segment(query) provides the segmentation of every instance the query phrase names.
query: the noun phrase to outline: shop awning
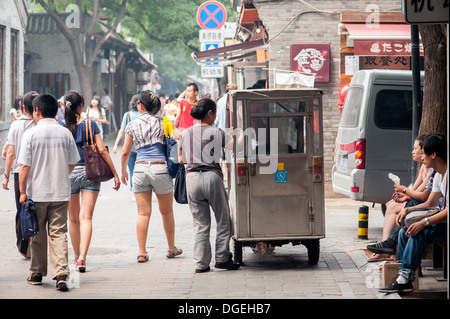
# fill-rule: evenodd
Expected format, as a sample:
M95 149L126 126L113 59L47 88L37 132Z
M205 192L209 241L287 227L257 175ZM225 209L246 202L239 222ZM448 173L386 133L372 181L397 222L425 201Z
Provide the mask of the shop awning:
M259 39L261 40L250 41L224 47L205 51L200 51L192 53L192 57L197 63L201 64L205 64L213 62L218 63L228 64L232 62L249 56L256 55L256 51L260 49L264 49L268 47L268 43L265 43L263 39ZM212 61L210 60L215 59Z
M345 23L345 26L348 31L350 35L350 39L355 40L410 40L411 36L410 25L406 24L361 24Z

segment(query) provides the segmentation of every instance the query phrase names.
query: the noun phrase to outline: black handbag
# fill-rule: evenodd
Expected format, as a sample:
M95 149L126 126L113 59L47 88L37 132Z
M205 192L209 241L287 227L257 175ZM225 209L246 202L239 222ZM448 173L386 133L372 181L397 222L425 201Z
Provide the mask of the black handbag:
M28 239L38 234L39 230L38 220L37 217L35 205L31 199L27 199L25 206L21 206L20 211L20 217L22 236L24 240Z
M177 203L182 204L188 204L186 188L186 183L185 176L186 174L184 165L180 165L180 166L175 178L174 189L174 197Z

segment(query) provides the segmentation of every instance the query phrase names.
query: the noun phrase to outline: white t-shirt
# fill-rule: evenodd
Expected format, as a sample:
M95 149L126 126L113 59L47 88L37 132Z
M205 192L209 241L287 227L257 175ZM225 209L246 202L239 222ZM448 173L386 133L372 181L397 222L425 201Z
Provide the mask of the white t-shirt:
M30 167L30 172L26 191L27 197L36 202L53 202L66 201L70 200L71 190L69 178L68 165L76 165L80 158L72 133L69 130L62 126L54 119L42 119L35 126L24 133L22 140L22 144L18 160L19 163Z
M434 177L433 184L432 192L441 192L442 196L446 197L446 207L448 207L449 198L448 197L448 189L447 178L448 170L447 170L443 177L443 179L441 174L437 172L436 173Z
M94 110L94 109L89 107L86 112L86 117L87 115L90 119L94 118L99 119L106 115L105 111L102 107L101 110L101 116L99 109ZM97 124L100 130L100 133L104 132L103 131L102 127L102 123L98 121L96 121Z
M16 159L13 170L13 173L18 173L20 166L17 159L20 151L22 138L23 134L29 129L30 129L36 125L33 119L20 118L16 121L12 122L10 129L8 133L7 144L15 146L15 155Z

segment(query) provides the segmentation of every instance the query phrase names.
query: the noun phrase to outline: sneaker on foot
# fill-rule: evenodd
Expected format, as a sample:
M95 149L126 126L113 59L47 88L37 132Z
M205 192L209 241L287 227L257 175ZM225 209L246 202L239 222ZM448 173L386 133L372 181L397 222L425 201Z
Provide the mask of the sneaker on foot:
M27 278L27 282L32 285L41 285L42 283L42 275L35 273L33 274L32 274Z
M394 293L411 292L413 291L413 287L411 281L409 281L405 284L399 284L395 279L391 284L383 288L378 289L379 292L384 293Z
M396 246L395 242L391 241L389 239L382 242L375 244L371 245L367 245L367 249L372 252L378 254L382 254L395 255L396 251L395 246Z
M56 289L62 291L66 291L68 290L67 281L67 276L65 275L58 275L56 278Z
M76 269L78 269L78 271L82 273L85 272L86 268L86 264L84 260L81 260L77 259L76 262Z

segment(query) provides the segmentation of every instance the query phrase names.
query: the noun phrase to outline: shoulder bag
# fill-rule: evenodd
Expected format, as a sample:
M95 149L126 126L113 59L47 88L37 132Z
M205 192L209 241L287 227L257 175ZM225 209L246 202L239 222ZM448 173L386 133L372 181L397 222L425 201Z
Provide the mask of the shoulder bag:
M184 165L180 165L179 169L176 174L174 185L174 197L176 202L180 204L188 204L185 175L186 175L185 169Z
M98 151L98 150L93 140L91 123L89 119L85 121L86 129L86 133L87 139L86 144L83 148L85 164L86 178L89 180L99 182L104 182L109 180L113 178L114 176L109 166ZM89 145L89 137L91 142ZM105 146L107 149L109 151L107 146Z
M168 117L163 117L163 123L165 136L166 154L166 158L168 169L169 175L173 178L175 178L180 167L178 160L178 146L176 141L173 136L173 127L171 122Z

